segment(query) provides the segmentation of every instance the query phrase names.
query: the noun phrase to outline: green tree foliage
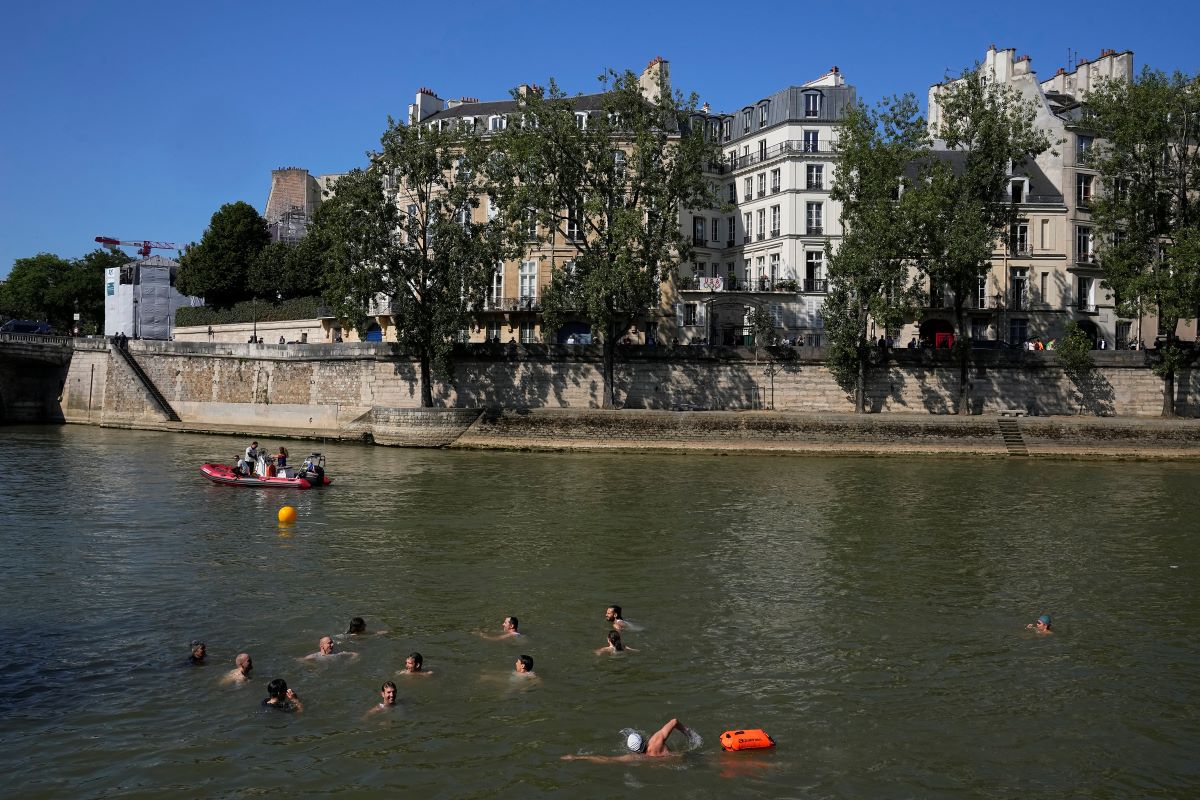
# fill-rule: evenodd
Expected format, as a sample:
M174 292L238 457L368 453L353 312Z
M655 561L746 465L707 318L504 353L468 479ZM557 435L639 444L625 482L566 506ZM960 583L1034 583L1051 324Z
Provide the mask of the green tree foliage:
M515 231L499 216L482 220L479 212L488 148L478 136L457 130L438 130L420 125L405 125L391 119L368 170L355 170L339 180L334 198L323 204L310 234L326 268L326 297L337 313L362 331L371 305L388 302L399 342L411 348L420 362L422 407L432 407L432 376L451 377L453 340L471 324L471 310L481 305L498 263L514 254Z
M917 166L928 147L925 125L912 95L885 99L873 110L861 104L850 108L838 131L839 166L830 198L842 204L843 240L837 252L828 253L829 290L821 311L829 348L828 367L841 386L854 394L856 412L864 413L866 376L870 345L867 326L872 319L886 330L896 327L913 311L920 292L913 280L913 206L918 194L914 191L899 192L907 172Z
M78 259L65 259L52 254L42 253L29 258L17 259L10 274L0 285L0 317L45 321L62 334L70 332L75 328L74 313L80 313L79 333L97 333L103 330L104 308L104 272L106 268L122 266L132 260L122 252L97 249Z
M239 201L223 205L213 216L199 243L190 244L183 254L176 287L184 294L203 297L207 303L221 308L251 297L251 290L248 282L251 268L271 239L265 219L249 204Z
M943 140L950 157L931 160L914 200L914 228L921 251L922 267L932 286L946 289L953 303L960 379L956 413L970 414L968 371L970 351L965 301L975 293L979 276L986 272L994 247L1018 219L1018 209L1006 192L1011 173L1052 146L1047 134L1034 125L1035 107L1012 88L987 79L978 65L939 89L941 117L936 136Z
M1099 231L1098 251L1106 285L1112 289L1120 315L1135 318L1156 313L1167 336L1159 350L1156 371L1164 378L1163 416L1175 416L1175 372L1182 360L1175 334L1179 319L1200 316L1200 152L1200 76L1171 75L1147 69L1133 82L1107 81L1086 97L1087 109L1083 123L1102 138L1094 150L1094 165L1101 173L1103 190L1093 201L1092 216Z
M297 243L275 242L264 247L250 267L248 275L248 287L255 297L270 300L290 299L321 294L323 265L317 243L306 236Z
M563 263L553 263L550 282L543 292L543 337L552 338L563 324L574 319L586 320L603 344L603 407L615 405L614 365L617 343L634 321L659 305L661 285L692 250L680 229L680 209L712 207L711 190L702 172L720 156L716 143L706 141L703 131L687 124L698 100L672 93L662 84L647 97L636 75L629 71L602 76L601 112L590 114L582 126L575 115L575 100L562 93L552 80L546 92L531 92L521 98L521 120L509 125L496 144L503 157L496 159L491 192L504 217L519 226L531 217L537 221L537 234L530 243L566 244L578 250Z

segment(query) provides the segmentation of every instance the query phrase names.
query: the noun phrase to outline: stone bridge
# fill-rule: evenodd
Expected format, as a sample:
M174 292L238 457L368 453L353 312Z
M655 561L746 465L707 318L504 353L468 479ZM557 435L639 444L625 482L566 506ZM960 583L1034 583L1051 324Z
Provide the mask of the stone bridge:
M0 333L0 422L12 423L58 421L63 420L63 413L59 402L77 341L85 347L105 347L103 340L75 340L69 337L14 333Z

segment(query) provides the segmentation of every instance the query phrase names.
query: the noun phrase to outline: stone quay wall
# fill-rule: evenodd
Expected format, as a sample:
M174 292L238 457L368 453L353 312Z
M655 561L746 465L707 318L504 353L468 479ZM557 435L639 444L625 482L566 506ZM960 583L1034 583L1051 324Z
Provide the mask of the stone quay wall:
M66 421L109 425L367 440L387 444L425 446L481 446L489 436L515 447L520 436L577 443L588 437L633 442L674 439L691 443L754 442L769 449L791 437L849 449L875 440L917 436L925 449L1004 450L993 419L951 417L958 385L958 368L950 351L896 351L872 366L868 391L869 417L853 416L853 402L828 373L821 351L794 348L760 351L726 348L623 348L615 371L618 401L625 411L756 412L725 415L683 413L622 433L583 415L505 414L502 428L480 409L584 411L601 407L603 380L598 347L489 345L465 347L459 354L453 381L434 384L435 410L421 410L418 364L389 344L252 345L237 343L130 342L130 352L183 422L167 423L151 395L120 357L100 342L76 348L60 400ZM1052 352L977 352L969 374L972 409L983 416L1015 411L1043 418L1158 417L1162 408L1162 380L1152 373L1145 352L1097 352L1097 368L1085 386L1075 385L1057 366ZM1175 385L1179 415L1200 417L1200 367L1180 371ZM847 415L848 421L804 422L800 429L787 415ZM1073 427L1070 434L1047 432L1048 447L1088 435ZM540 419L538 433L521 433L520 419Z

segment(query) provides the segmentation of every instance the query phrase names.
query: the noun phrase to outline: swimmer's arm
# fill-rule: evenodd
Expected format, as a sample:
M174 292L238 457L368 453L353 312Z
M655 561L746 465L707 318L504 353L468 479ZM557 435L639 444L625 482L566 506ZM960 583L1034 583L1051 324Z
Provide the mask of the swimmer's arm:
M287 689L287 698L292 704L296 713L303 712L303 705L302 703L296 694L293 689Z
M562 756L560 760L569 761L577 760L598 763L625 763L638 760L639 756L635 754L627 754L619 756L609 756L568 754Z
M610 646L605 646L595 650L595 655L601 655L610 652L611 650Z
M650 738L646 752L650 755L657 755L666 750L665 744L667 739L672 731L677 729L683 734L687 735L687 727L675 718L669 721L658 731Z

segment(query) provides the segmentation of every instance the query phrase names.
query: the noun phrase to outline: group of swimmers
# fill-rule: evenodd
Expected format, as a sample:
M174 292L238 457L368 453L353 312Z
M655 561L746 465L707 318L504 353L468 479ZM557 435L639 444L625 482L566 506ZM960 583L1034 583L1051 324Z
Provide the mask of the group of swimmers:
M674 717L649 737L632 730L624 731L627 753L619 756L584 755L570 754L562 756L562 760L584 760L599 763L628 762L642 757L659 758L673 754L666 743L671 733L676 731L691 738L691 729ZM262 708L297 714L304 710L303 702L281 677L267 683L267 697L261 703ZM630 623L623 618L621 606L613 604L605 609L605 620L611 626L606 636L608 644L596 650L596 655L636 651L623 643L621 631L630 629ZM319 638L317 651L302 657L300 661L320 661L337 658L357 659L357 652L340 649L330 635ZM244 652L236 655L234 668L220 678L223 685L245 684L249 682L253 668L251 655ZM366 716L393 709L397 703L397 684L389 679L380 686L380 702L366 712ZM506 616L497 635L477 630L477 635L492 641L521 638L518 617ZM537 680L532 656L520 653L514 664L512 676L528 680ZM422 653L414 652L407 656L401 675L429 677L433 672L424 669ZM1043 614L1024 627L1040 635L1052 635L1052 622L1049 614ZM206 664L206 643L193 639L188 664L198 666ZM363 617L353 617L346 633L347 637L368 635ZM388 631L376 631L374 635L383 635Z

